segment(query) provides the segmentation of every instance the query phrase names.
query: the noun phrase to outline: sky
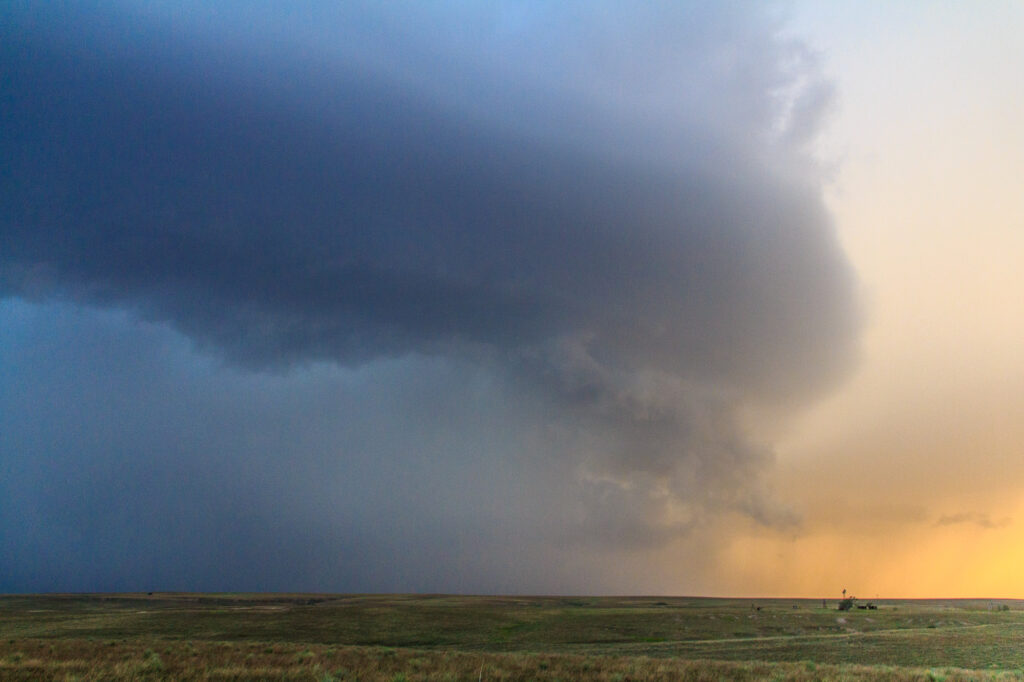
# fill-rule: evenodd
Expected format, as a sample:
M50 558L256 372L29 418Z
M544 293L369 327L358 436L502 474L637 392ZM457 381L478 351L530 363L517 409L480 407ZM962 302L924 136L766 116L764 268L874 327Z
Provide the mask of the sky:
M0 592L135 590L654 594L781 596L1024 596L1014 577L1024 546L1024 326L1019 255L1024 253L1024 148L1018 114L1024 109L1024 6L1019 3L651 3L514 1L409 3L93 1L52 5L12 1L0 13L7 38L1 43L0 172Z

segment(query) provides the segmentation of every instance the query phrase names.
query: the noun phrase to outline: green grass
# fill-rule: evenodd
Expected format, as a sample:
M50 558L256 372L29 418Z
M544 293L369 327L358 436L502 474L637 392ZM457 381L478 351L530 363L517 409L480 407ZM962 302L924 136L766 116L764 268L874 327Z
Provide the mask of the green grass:
M1024 679L1024 610L1017 602L999 602L1009 610L998 610L987 600L880 601L878 611L822 609L820 600L735 600L688 598L558 598L389 595L154 595L69 595L0 597L0 679L586 679L1003 679Z

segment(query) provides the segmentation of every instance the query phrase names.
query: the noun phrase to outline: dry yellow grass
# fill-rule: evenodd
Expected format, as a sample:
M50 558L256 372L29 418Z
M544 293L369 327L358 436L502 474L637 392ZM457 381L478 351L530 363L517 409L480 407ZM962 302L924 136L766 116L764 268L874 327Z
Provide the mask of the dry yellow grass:
M348 680L400 682L418 680L444 681L465 680L519 681L532 680L595 680L601 682L649 681L776 680L896 680L900 681L957 680L1002 680L1023 679L1018 673L853 665L822 665L811 662L786 663L718 661L666 658L530 653L474 653L454 651L429 651L403 648L253 643L169 641L117 641L28 639L7 641L0 645L0 680L54 680L85 682L136 680L310 680L320 682Z
M879 610L839 614L814 602L794 600L741 601L680 598L554 598L387 595L157 595L0 596L0 680L384 680L391 682L418 680L763 680L1024 680L1024 613L1015 602L1009 611L987 602L887 602Z

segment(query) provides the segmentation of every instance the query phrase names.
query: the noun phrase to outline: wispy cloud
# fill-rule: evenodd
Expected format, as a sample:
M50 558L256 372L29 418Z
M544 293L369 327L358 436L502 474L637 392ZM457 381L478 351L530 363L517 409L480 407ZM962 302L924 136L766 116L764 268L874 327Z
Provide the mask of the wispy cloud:
M989 514L980 512L962 512L954 514L943 515L935 522L934 526L946 526L966 524L971 525L975 525L987 529L996 529L1005 527L1011 524L1012 519L1008 517L1004 517L993 520Z

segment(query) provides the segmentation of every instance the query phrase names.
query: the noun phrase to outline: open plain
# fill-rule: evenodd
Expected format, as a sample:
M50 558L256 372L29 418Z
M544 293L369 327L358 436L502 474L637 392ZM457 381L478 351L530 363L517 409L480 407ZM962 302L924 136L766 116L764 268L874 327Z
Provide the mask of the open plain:
M797 679L901 680L1024 679L1024 605L1014 601L970 600L876 600L877 609L837 610L837 600L767 599L752 600L670 597L479 597L432 595L196 594L158 593L91 595L0 596L0 680L114 680L157 679L190 680L482 680L575 679L628 680Z

